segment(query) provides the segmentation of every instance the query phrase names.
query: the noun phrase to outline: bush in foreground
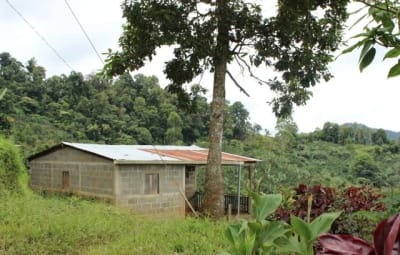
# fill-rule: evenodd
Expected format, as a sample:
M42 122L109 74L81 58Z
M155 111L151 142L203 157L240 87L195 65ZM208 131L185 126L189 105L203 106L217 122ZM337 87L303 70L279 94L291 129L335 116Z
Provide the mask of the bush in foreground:
M28 178L27 173L18 149L14 144L0 136L0 192L5 191L20 192L27 191L27 182Z

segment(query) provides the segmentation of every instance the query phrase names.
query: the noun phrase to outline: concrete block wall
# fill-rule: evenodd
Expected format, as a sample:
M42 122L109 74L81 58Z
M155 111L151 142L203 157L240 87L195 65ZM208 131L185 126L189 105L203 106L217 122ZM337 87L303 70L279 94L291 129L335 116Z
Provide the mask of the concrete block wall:
M162 218L185 217L185 201L181 193L184 192L184 166L180 165L120 165L117 169L116 200L117 204L129 208L135 213L151 217ZM159 194L145 194L145 174L159 174Z
M81 180L80 187L80 191L90 194L103 195L113 195L113 171L114 167L112 164L92 163L88 163L80 165L80 174Z
M36 162L36 161L30 163L30 185L37 188L44 187L51 187L51 165L50 163L42 162Z
M114 165L112 161L70 148L64 148L30 161L30 184L33 189L40 189L53 191L68 192L84 195L109 198L113 198L113 173ZM63 190L63 172L68 172L69 178L69 187Z
M162 194L140 195L134 195L122 197L118 197L116 200L116 204L129 209L135 214L141 215L152 218L163 218L167 219L172 218L181 218L185 217L185 203L184 199L181 194L177 193L166 193Z

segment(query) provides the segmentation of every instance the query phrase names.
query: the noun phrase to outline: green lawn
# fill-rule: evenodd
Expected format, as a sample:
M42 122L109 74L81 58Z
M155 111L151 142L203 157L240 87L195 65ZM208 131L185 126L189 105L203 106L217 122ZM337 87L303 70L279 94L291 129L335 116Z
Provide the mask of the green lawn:
M36 195L20 195L0 194L0 254L143 254L147 255L154 254L216 254L225 249L227 244L223 233L227 225L226 221L215 222L208 220L188 218L180 220L156 220L140 218L131 214L127 211L104 203L78 199L74 197L65 198L57 197L43 197Z

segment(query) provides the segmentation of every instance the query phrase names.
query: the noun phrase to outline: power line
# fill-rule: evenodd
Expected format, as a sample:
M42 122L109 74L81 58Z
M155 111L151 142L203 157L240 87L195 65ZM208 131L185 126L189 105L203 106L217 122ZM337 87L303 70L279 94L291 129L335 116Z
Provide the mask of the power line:
M78 24L89 42L92 48L95 52L99 59L103 65L105 64L97 50L90 38L86 31L80 22L78 18L75 14L73 10L69 4L67 0L64 0L68 8Z
M16 8L16 7L12 5L9 1L10 0L5 0L8 5L9 5L11 9L13 9L16 14L33 30L36 34L55 54L71 71L75 71L74 70L68 63L57 51L34 27Z

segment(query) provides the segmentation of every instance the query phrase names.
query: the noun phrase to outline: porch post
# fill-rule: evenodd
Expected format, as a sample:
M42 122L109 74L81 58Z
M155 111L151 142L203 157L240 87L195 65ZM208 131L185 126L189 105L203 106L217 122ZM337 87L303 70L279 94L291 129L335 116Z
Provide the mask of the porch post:
M254 164L249 164L248 167L248 171L249 185L249 189L250 191L254 191L253 184L253 170ZM252 207L251 196L249 196L248 203L248 211L250 215L252 212Z
M241 193L240 191L241 187L240 189L241 176L242 164L239 164L238 175L238 195L237 193L238 197L237 212L237 217L241 216L240 215L240 193Z

